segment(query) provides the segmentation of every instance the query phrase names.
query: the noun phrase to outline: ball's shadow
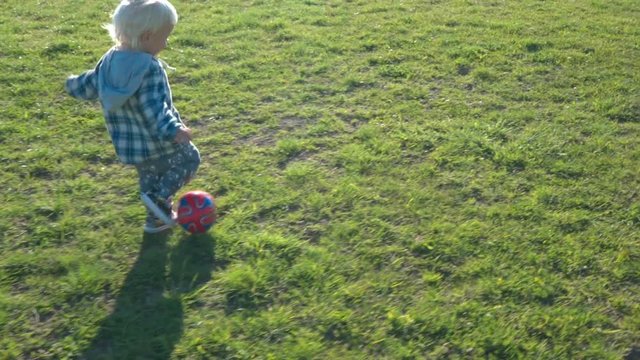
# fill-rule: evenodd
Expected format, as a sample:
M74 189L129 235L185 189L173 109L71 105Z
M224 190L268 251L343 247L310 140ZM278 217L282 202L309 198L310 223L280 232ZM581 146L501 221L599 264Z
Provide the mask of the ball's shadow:
M215 240L209 233L203 234L185 235L173 250L170 255L170 270L168 278L170 290L182 293L194 291L211 279L212 270L217 267L214 250Z
M116 298L113 311L101 323L97 334L81 356L80 359L169 359L183 332L183 321L184 309L181 299L183 294L195 291L210 280L212 271L217 267L215 256L215 239L211 234L184 235L176 246L171 250L168 243L170 233L144 234L137 260L128 274Z

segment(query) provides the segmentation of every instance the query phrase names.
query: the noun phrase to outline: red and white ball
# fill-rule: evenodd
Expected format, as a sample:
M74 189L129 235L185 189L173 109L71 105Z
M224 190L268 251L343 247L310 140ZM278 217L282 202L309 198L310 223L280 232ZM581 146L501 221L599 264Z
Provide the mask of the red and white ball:
M189 191L182 196L179 200L178 205L177 221L184 229L193 234L206 232L212 227L216 220L216 208L214 198L212 195L204 191Z

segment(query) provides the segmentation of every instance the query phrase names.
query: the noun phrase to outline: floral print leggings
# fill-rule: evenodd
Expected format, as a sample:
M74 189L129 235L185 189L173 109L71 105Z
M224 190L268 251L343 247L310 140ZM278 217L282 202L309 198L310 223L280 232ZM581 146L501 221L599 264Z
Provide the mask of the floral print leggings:
M168 156L135 165L139 176L139 183L141 192L146 193L155 198L168 200L193 178L200 164L200 155L198 149L191 143L186 144L179 144L176 152ZM147 209L148 218L152 218L153 214Z

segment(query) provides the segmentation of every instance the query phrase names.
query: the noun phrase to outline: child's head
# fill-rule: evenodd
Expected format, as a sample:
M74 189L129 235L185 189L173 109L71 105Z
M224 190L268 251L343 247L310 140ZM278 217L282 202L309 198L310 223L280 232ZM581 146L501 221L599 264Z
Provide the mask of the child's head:
M178 20L178 16L175 8L168 0L122 0L112 15L112 23L105 26L116 44L125 46L132 49L154 52L155 49L146 49L145 46L149 36L155 35L158 37L168 36Z

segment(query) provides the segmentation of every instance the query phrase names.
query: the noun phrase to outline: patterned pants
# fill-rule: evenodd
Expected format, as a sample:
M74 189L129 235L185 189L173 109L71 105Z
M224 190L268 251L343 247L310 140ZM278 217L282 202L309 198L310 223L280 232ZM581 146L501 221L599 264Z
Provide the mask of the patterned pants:
M193 178L200 164L200 155L198 149L191 143L178 145L178 150L174 153L168 156L135 165L138 172L139 178L140 189L142 193L147 193L154 197L168 200ZM152 213L148 210L149 217L153 217Z

